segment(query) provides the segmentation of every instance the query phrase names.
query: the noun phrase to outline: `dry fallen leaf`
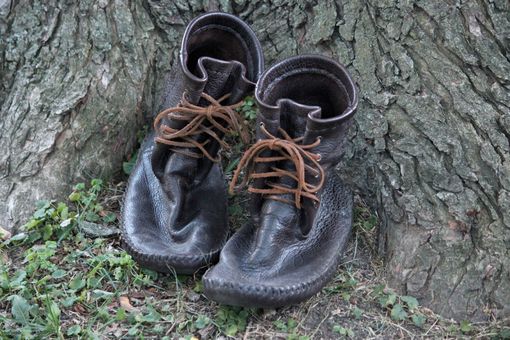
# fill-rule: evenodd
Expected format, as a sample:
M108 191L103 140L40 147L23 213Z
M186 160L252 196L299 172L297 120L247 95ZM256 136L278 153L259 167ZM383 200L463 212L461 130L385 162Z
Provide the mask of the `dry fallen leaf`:
M73 308L74 311L80 314L84 314L88 311L83 307L84 306L80 304L76 304Z
M0 239L5 240L7 240L11 238L12 234L7 230L1 227L0 228Z
M136 308L132 306L128 297L126 296L122 296L120 297L119 298L119 303L122 308L127 311L131 311L135 309Z

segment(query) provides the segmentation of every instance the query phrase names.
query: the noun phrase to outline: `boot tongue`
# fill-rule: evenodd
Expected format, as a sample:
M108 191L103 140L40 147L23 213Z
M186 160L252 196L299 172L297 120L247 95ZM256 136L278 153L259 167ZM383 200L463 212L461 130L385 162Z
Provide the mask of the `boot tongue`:
M198 65L197 72L203 85L200 90L200 86L195 87L195 91L191 90L189 94L195 97L189 100L198 99L202 91L216 99L221 97L226 94L230 93L230 97L221 104L228 105L234 104L242 100L245 95L254 89L255 84L247 79L245 66L241 63L233 60L227 61L217 59L209 57L201 57L198 61ZM198 102L200 106L205 106L209 104L202 101Z
M309 114L313 114L320 117L321 113L321 108L317 106L304 105L290 99L280 99L277 103L278 107L280 107L280 116L281 128L284 130L293 138L305 137L306 133L306 128ZM291 188L295 188L297 183L289 177L283 177L277 182L280 184ZM290 171L295 171L295 167L293 163L288 161L283 161L278 163L277 167ZM295 196L287 194L282 196L282 198L293 201ZM283 135L278 137L283 138Z
M282 240L284 239L291 243L295 242L308 232L307 226L311 225L307 220L315 216L301 216L301 211L292 203L289 204L267 198L262 204L259 236L256 242L263 244L267 244L264 238ZM302 104L291 99L285 98L277 101L276 105L279 109L279 113L280 127L294 139L302 137L306 138L308 121L311 114L320 119L321 115L321 108L317 106L313 106ZM297 188L297 182L288 176L272 179L276 184L292 188ZM295 171L295 166L293 162L287 161L281 161L274 165L278 168L293 172ZM283 199L291 202L295 202L295 196L291 194L277 195ZM302 202L302 207L308 205L307 199ZM262 254L257 255L261 258L265 257ZM310 144L304 141L298 143ZM285 136L279 135L280 139ZM274 256L272 253L269 257Z
M196 74L192 74L188 70L184 70L186 94L187 98L190 102L204 107L210 104L200 96L203 92L216 99L230 92L230 96L221 104L230 105L239 102L249 93L253 91L255 84L246 78L246 70L244 65L237 61L226 61L208 57L200 57L197 63ZM155 172L160 179L165 188L165 179L175 175L188 179L184 182L199 181L208 172L212 162L177 153L168 153L168 147L165 145L156 145L159 150L155 155L157 159L153 158L153 164ZM184 127L186 122L164 118L161 123L177 129ZM218 151L219 147L215 141L211 141L207 147L210 153L214 156ZM169 187L166 191L171 191Z
M277 105L280 109L280 114L281 128L283 129L293 138L304 137L309 114L313 114L319 119L321 115L321 108L317 106L312 106L301 104L291 99L281 99L277 101Z

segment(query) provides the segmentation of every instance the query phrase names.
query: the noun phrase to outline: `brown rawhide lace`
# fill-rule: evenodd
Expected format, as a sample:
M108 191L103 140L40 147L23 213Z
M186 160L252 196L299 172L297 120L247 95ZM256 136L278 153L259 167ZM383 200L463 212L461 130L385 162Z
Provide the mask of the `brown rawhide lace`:
M308 151L321 143L319 137L313 144L305 145L301 144L303 137L293 139L281 128L278 130L284 139L273 136L261 123L261 129L268 138L259 140L244 153L234 174L229 189L232 194L236 188L235 186L238 181L242 169L247 168L246 173L239 187L244 187L250 179L278 177L288 176L297 182L297 188L292 188L274 183L265 183L270 188L256 188L252 186L247 187L249 192L258 194L267 195L272 199L295 204L299 210L301 207L301 198L308 198L316 202L320 201L317 194L324 182L324 171L319 163L320 159L320 155ZM294 164L295 171L291 171L282 169L272 166L271 171L260 173L254 173L255 167L257 163L271 163L285 160L290 161ZM307 171L318 179L317 184L310 184L306 182L306 173ZM261 157L260 154L267 150L279 152L282 156L277 156ZM290 201L279 196L285 194L294 194L294 202Z
M196 137L201 134L206 134L218 142L223 148L228 149L229 145L213 130L216 129L225 134L231 132L238 132L244 144L249 143L249 135L242 116L234 110L242 105L243 101L232 105L224 106L220 103L231 95L227 94L216 100L206 93L202 93L201 97L208 101L210 105L203 107L190 103L184 94L178 106L166 109L159 113L155 119L154 123L154 127L157 132L156 142L162 143L170 146L172 151L192 157L197 158L205 157L214 162L219 162L219 157L214 157L206 150L205 146L210 142L209 138L202 142L199 142ZM162 122L164 118L189 122L185 126L179 129L172 128ZM201 153L190 151L194 148L198 149Z

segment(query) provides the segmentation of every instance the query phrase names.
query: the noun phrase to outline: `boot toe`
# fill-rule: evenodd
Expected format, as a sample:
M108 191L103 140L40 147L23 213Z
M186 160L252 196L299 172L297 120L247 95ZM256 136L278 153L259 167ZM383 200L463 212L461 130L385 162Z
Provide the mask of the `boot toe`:
M161 237L154 236L148 237L144 237L143 240L129 235L124 234L123 239L124 249L143 267L160 272L169 273L192 274L207 266L218 257L219 249L206 253L197 249L185 249L181 246L173 245ZM189 241L188 245L193 243Z
M170 218L175 210L174 206L166 196L159 182L151 170L150 149L142 154L131 176L124 200L123 211L122 236L125 249L142 267L165 273L192 274L216 261L220 250L224 243L227 235L226 198L226 193L221 180L221 173L218 167L214 166L198 191L193 193L192 197L197 197L197 202L192 202L198 213L189 215L185 222ZM199 198L210 196L214 193L218 199L212 204ZM186 205L185 210L192 211Z
M325 272L312 277L304 270L292 275L280 276L272 280L262 278L248 271L240 271L232 270L225 266L217 265L207 271L203 278L205 295L209 298L219 303L228 305L248 307L265 308L275 308L298 303L316 294L329 279L334 271ZM307 278L307 282L298 277ZM335 269L337 266L331 266L330 269Z
M321 203L312 229L305 240L289 244L282 242L266 242L261 244L267 248L260 253L261 245L254 240L261 234L260 227L249 225L242 228L230 239L222 250L218 264L206 272L203 278L205 295L209 298L223 304L250 307L274 308L299 303L318 293L327 283L335 273L352 228L352 192L335 176L330 176L325 186L321 199ZM274 256L261 256L262 253L270 253ZM254 256L258 250L260 255Z

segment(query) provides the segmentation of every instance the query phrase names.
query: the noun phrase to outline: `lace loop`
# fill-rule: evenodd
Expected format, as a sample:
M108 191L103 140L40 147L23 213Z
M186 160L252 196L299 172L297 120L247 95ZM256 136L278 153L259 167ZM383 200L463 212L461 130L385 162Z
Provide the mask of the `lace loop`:
M207 107L203 107L190 103L184 93L180 102L176 107L169 108L164 110L157 115L154 122L154 128L157 133L155 140L156 142L169 145L172 151L195 158L202 158L204 156L213 162L219 162L219 157L213 157L205 147L212 139L218 142L222 148L228 149L229 145L222 139L214 129L224 134L231 132L238 132L242 140L246 145L249 141L249 134L245 125L244 120L235 110L243 104L242 101L236 104L225 106L220 103L228 98L231 94L226 94L217 100L205 93L201 93L201 97L210 103ZM165 118L180 121L187 121L186 125L179 129L170 127L161 121ZM204 134L210 137L203 142L199 142L195 136ZM189 150L197 148L200 153Z
M324 181L324 171L319 163L320 157L309 150L319 145L321 141L318 138L314 143L306 145L301 144L303 137L292 139L283 129L279 128L279 131L284 139L273 136L261 123L260 128L267 138L259 140L246 151L240 161L231 181L229 188L231 194L237 189L246 186L250 179L259 179L288 177L297 182L296 187L292 188L285 185L269 182L265 184L270 188L256 188L252 186L248 186L248 191L256 194L269 195L269 198L289 203L293 202L283 198L279 195L290 194L294 195L294 203L300 210L302 198L308 198L315 202L319 201L317 193L323 185ZM289 161L293 163L295 170L291 171L271 166L270 171L259 173L255 173L255 165L258 163L272 163L280 161ZM306 182L306 172L310 173L318 180L317 184L311 184ZM269 150L282 154L275 156L259 156L263 151ZM236 186L243 168L247 168L246 173L239 186Z

